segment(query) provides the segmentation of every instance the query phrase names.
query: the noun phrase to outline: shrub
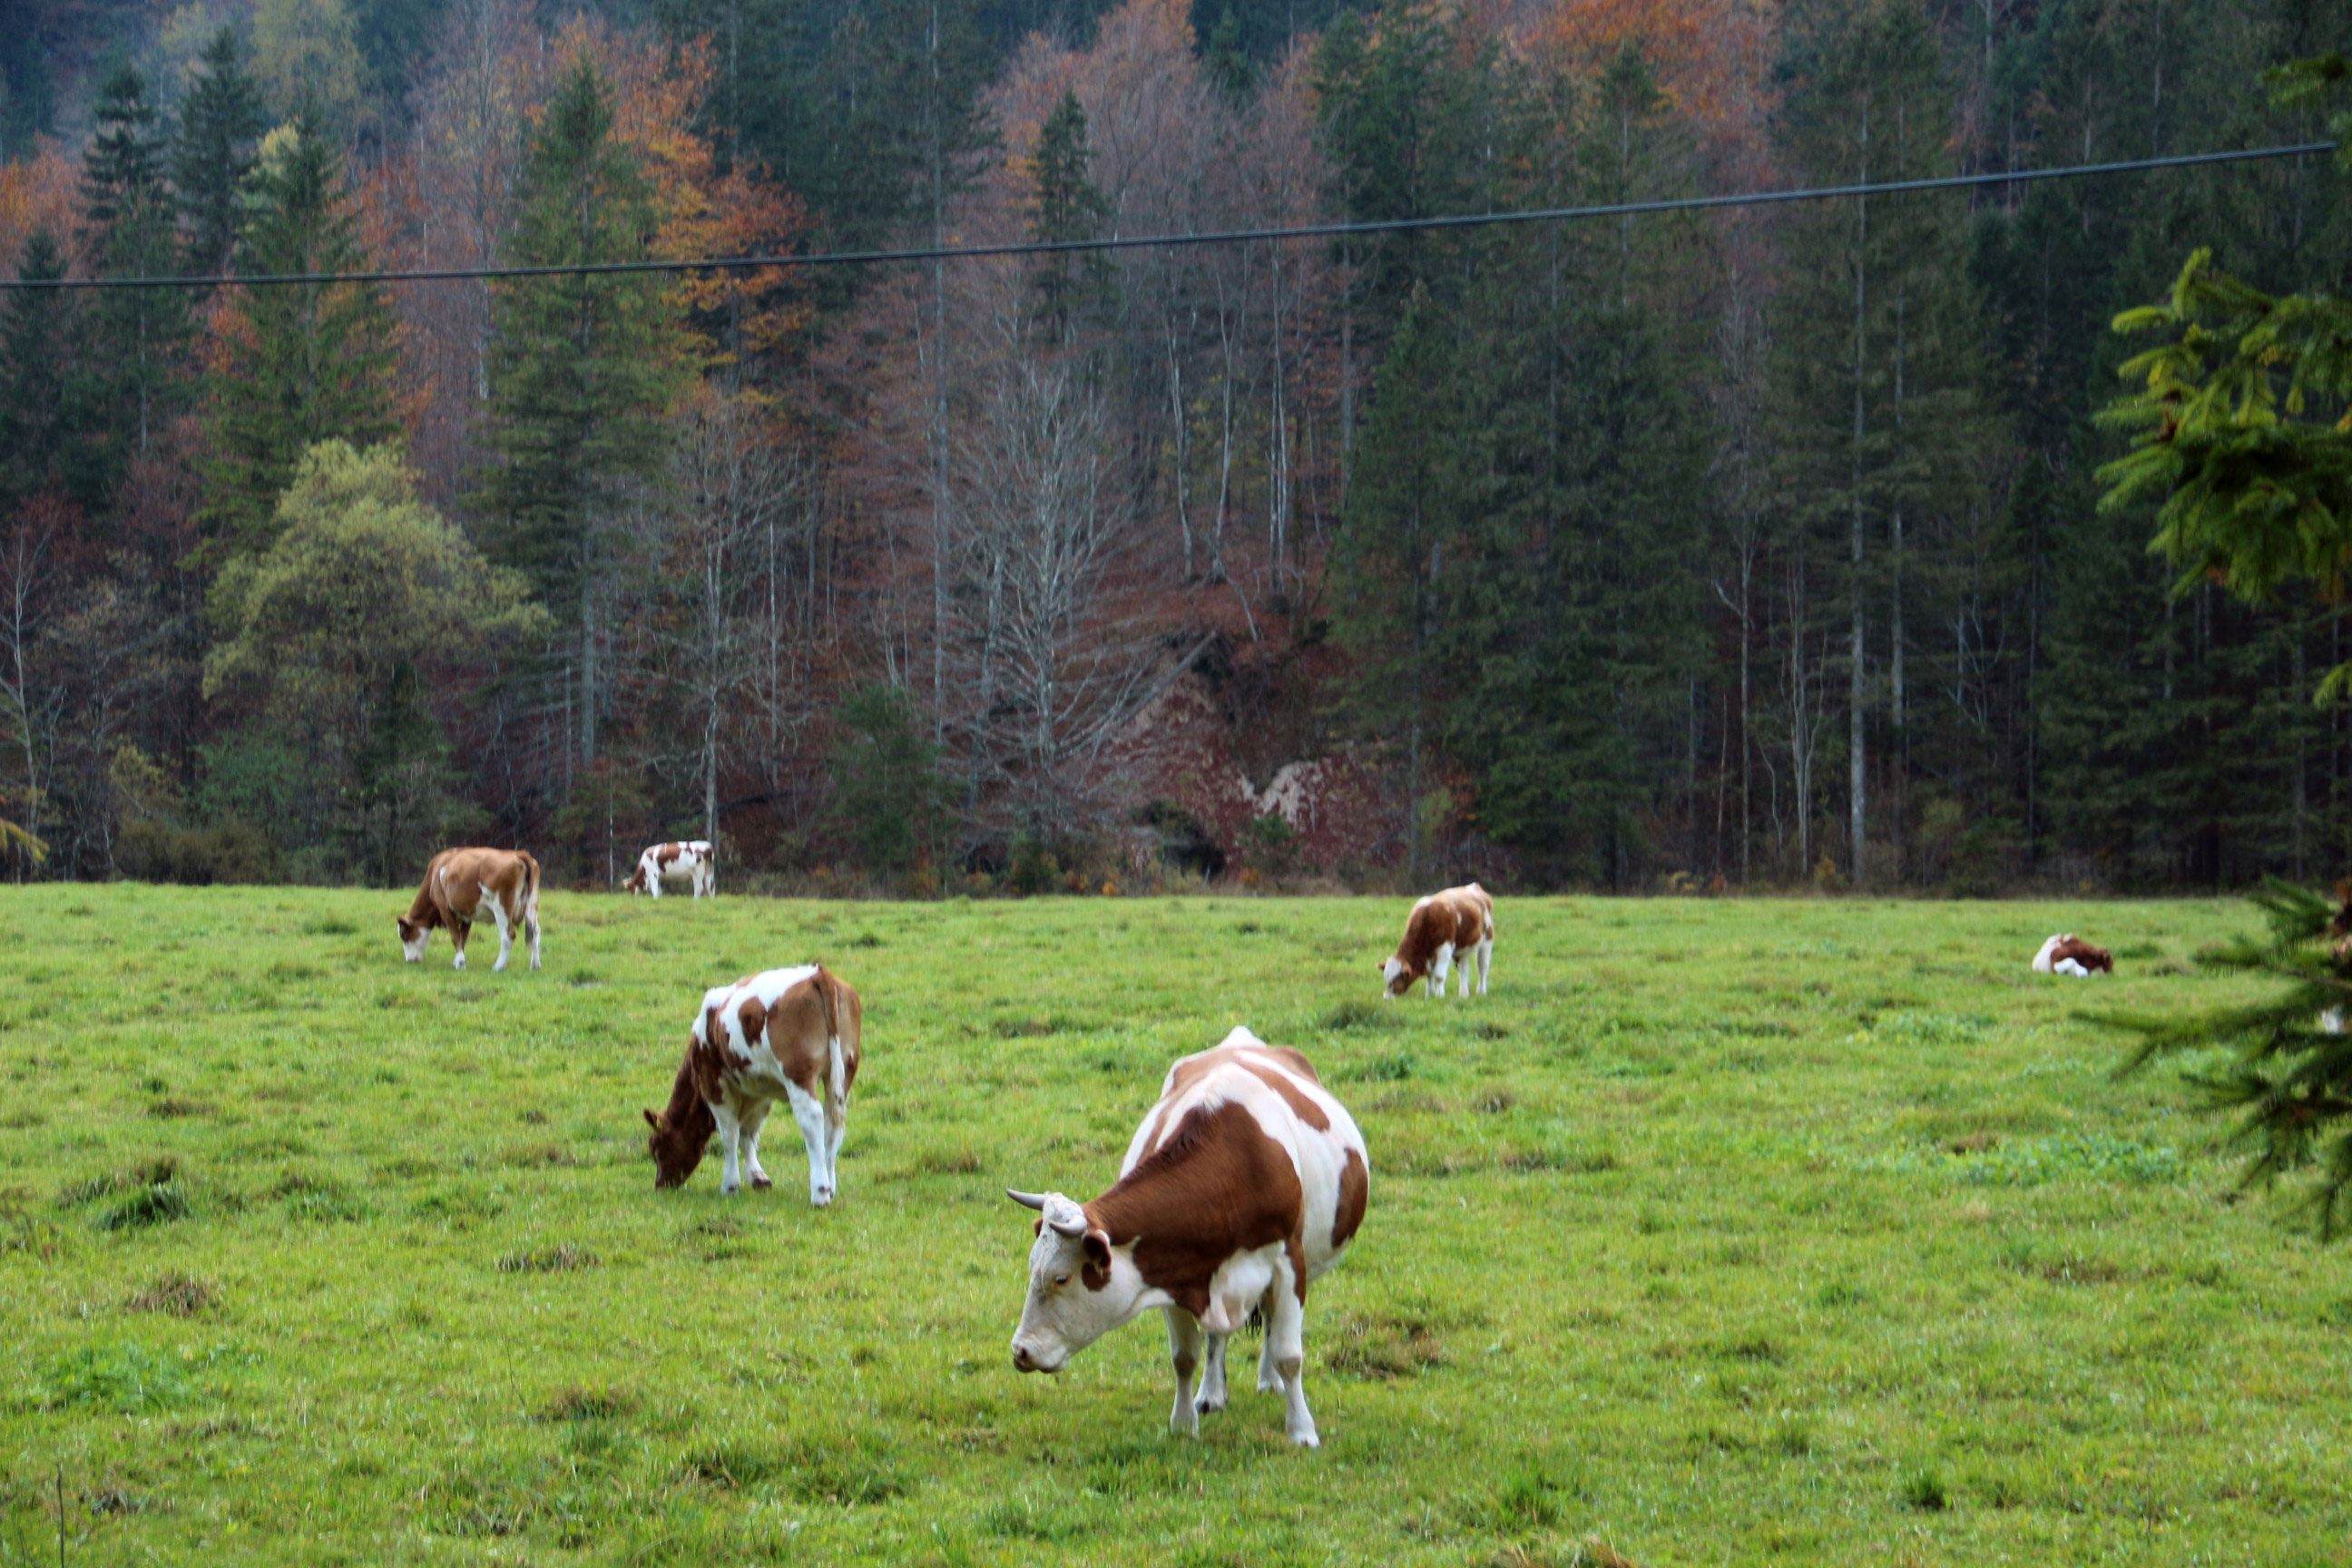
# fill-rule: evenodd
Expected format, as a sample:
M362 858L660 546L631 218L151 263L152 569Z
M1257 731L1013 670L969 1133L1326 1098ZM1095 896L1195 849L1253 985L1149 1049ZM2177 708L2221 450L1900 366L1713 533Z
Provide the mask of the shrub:
M261 832L235 818L204 828L178 828L152 819L127 823L118 841L117 860L122 870L136 879L198 886L265 883L281 879L278 851Z

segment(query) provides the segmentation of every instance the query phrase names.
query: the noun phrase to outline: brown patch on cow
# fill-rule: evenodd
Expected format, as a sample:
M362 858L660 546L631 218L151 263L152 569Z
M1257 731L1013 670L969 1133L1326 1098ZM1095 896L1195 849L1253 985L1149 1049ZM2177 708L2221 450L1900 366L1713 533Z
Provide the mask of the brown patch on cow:
M1289 1075L1243 1055L1237 1063L1275 1090L1301 1121L1318 1131L1328 1131L1332 1124L1323 1109L1301 1090Z
M1102 1231L1108 1246L1132 1245L1133 1259L1146 1284L1166 1291L1178 1305L1199 1318L1210 1310L1210 1285L1218 1268L1233 1256L1283 1242L1290 1250L1303 1301L1306 1274L1300 1245L1305 1199L1288 1152L1267 1135L1245 1106L1229 1103L1190 1110L1167 1140L1137 1163L1115 1186L1085 1206L1092 1228Z
M1492 898L1475 883L1443 890L1419 902L1409 916L1405 932L1394 955L1402 968L1388 984L1390 994L1403 995L1414 982L1426 978L1440 948L1452 942L1458 961L1464 951L1493 937Z
M1332 1245L1335 1251L1347 1245L1359 1229L1368 1205L1369 1183L1368 1169L1361 1155L1352 1148L1347 1151L1346 1162L1341 1172L1332 1231Z
M1309 1082L1319 1086L1319 1079L1307 1058L1294 1048L1270 1046L1234 1045L1219 1047L1180 1059L1171 1068L1162 1090L1162 1100L1178 1099L1214 1068L1236 1061L1245 1066L1272 1059ZM1318 1127L1328 1125L1318 1121Z
M2063 960L2072 958L2085 969L2095 972L2113 973L2114 965L2109 951L2091 945L2068 933L2052 952L2051 962L2053 967Z

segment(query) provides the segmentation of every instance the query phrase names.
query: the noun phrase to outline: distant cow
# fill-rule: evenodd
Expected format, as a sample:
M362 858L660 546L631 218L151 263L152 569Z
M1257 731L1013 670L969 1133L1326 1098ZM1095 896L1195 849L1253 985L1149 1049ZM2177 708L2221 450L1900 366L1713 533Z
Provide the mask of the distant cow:
M1461 964L1460 996L1470 994L1470 958L1475 953L1478 994L1486 994L1495 931L1492 897L1475 882L1420 899L1413 908L1396 953L1381 964L1388 996L1403 996L1415 980L1427 976L1429 996L1443 997L1449 968L1458 961Z
M623 885L623 890L634 894L645 891L658 900L666 879L690 879L693 898L715 897L715 856L711 843L698 840L666 843L646 847L634 871Z
M487 915L497 926L500 945L493 971L505 970L518 926L527 933L530 970L541 968L540 868L534 858L524 851L465 847L441 851L429 864L409 912L395 921L407 962L422 962L436 928L447 927L456 952L453 968L467 968L467 945L471 925Z
M1339 1261L1360 1225L1368 1201L1369 1161L1358 1127L1297 1051L1268 1047L1245 1028L1235 1028L1218 1047L1180 1059L1168 1073L1160 1100L1134 1135L1116 1185L1084 1205L1059 1193L1009 1194L1038 1211L1027 1300L1012 1347L1018 1371L1057 1373L1075 1352L1154 1306L1165 1310L1176 1386L1171 1427L1197 1435L1199 1414L1225 1408L1225 1344L1257 1307L1266 1324L1257 1386L1286 1398L1286 1431L1294 1442L1312 1447L1319 1441L1303 1391L1303 1320L1308 1283ZM1206 1332L1205 1369L1194 1392Z
M766 972L706 993L665 1111L645 1110L658 1188L678 1187L698 1169L714 1131L721 1137L724 1157L721 1193L735 1194L746 1171L755 1189L772 1185L756 1153L761 1131L775 1100L787 1100L802 1133L809 1158L811 1203L822 1208L834 1201L848 1100L860 1061L862 1005L856 990L816 964Z
M2070 932L2047 938L2034 959L2032 966L2036 973L2087 977L2094 973L2113 973L2114 965L2110 952L2082 942Z

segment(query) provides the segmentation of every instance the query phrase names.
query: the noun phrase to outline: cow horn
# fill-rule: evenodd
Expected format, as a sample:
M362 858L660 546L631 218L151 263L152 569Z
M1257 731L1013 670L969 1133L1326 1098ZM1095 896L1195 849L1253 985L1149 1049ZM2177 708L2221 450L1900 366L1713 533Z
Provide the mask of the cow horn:
M1007 1189L1007 1195L1015 1202L1026 1207L1043 1212L1047 1201L1044 1194L1024 1193L1016 1190Z

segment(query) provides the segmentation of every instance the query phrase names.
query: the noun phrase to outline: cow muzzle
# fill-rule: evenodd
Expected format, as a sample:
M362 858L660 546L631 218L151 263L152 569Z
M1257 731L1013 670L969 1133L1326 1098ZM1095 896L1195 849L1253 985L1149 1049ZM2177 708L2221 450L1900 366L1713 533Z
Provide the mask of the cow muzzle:
M1060 1371L1067 1356L1050 1362L1042 1359L1028 1346L1016 1340L1013 1346L1013 1361L1016 1370L1022 1373L1042 1372L1050 1374Z

